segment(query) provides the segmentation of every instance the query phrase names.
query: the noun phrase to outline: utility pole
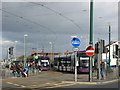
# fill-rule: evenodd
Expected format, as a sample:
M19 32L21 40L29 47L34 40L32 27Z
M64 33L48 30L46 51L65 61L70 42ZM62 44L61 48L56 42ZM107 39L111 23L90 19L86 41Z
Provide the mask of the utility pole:
M54 42L49 42L51 45L51 54L52 60L50 62L50 68L51 66L51 65L54 61L54 51L53 53L54 46ZM53 65L54 65L54 64L53 63Z
M98 41L98 51L99 49L98 54L98 78L100 81L101 76L100 73L100 66L101 54L101 44L99 39Z
M26 37L29 35L25 34L24 37L24 69L26 66Z
M109 72L110 70L110 47L111 35L111 26L109 24Z
M14 53L15 51L15 57L14 55L15 61L17 60L16 53L16 43L19 41L15 41L14 47L15 45L15 49Z
M93 0L91 0L90 3L90 38L89 45L92 46L93 46ZM90 56L89 65L89 81L92 82L92 56Z

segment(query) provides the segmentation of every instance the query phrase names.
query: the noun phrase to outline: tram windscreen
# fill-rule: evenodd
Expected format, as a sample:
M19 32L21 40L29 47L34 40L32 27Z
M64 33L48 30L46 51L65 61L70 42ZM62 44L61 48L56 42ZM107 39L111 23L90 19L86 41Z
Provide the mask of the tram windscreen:
M89 64L89 58L85 57L87 58L82 58L81 56L80 61L80 66L84 68L88 68Z
M88 68L89 64L89 61L87 60L83 60L81 61L82 65L83 68Z

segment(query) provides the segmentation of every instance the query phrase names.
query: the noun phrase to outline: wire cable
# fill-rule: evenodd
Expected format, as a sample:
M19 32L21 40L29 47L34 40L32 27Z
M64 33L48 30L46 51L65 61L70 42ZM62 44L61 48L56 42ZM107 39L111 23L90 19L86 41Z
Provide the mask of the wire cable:
M21 16L15 14L7 11L3 9L0 9L1 10L4 12L16 17L17 17L28 22L32 23L41 27L48 31L50 31L54 33L56 36L56 33L52 30L51 29L44 26L38 23L31 20L25 18ZM55 42L57 38L57 35L55 39L54 37L55 41L54 39Z
M29 2L33 4L39 5L55 13L63 17L71 22L77 27L79 28L80 31L80 27L75 21L68 17L59 12L48 7L42 4L39 3Z

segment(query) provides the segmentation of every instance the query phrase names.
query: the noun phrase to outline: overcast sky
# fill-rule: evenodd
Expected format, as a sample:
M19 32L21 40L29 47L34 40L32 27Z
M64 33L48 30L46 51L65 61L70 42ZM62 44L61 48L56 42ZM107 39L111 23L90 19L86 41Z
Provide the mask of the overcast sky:
M16 52L17 56L19 55L23 55L24 49L24 35L28 33L28 37L26 38L27 48L27 55L30 55L32 48L38 48L39 52L44 46L44 51L46 52L50 52L51 50L51 46L49 42L54 42L54 51L63 53L67 50L71 52L73 47L71 44L71 36L75 35L78 36L81 41L81 43L79 47L80 50L85 50L89 43L89 21L90 3L88 2L31 2L3 2L2 5L2 43L3 57L7 56L6 55L7 48L15 45L15 41L19 41L16 44ZM94 5L94 26L93 30L94 36L93 41L94 39L94 44L99 40L97 39L102 39L106 40L106 44L108 44L108 24L112 25L111 26L111 40L114 41L118 41L118 3L116 2L95 2Z

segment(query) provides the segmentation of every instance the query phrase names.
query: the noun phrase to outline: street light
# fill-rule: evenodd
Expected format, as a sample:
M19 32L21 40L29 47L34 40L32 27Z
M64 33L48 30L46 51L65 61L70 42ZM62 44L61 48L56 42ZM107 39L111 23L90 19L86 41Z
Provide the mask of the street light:
M54 56L53 49L54 47L53 46L54 42L49 42L49 43L51 46L51 52L52 60L50 62L50 68L53 61L54 63Z
M26 37L29 35L25 34L24 37L24 69L26 66Z
M15 57L14 55L15 58L15 62L16 60L16 43L19 41L15 41L15 47L14 45L15 49Z

